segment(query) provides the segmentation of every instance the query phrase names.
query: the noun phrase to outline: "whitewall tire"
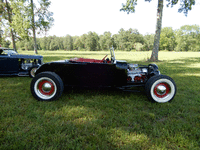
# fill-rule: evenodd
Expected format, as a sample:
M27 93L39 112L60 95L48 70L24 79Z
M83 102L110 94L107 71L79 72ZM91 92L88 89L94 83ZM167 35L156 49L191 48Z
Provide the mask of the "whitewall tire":
M63 83L61 79L56 73L50 72L42 72L34 77L31 83L31 92L32 94L37 100L42 101L50 101L58 99L61 95L64 89Z
M152 77L146 82L145 89L148 99L152 101L152 102L156 102L161 103L170 102L174 97L176 93L177 89L176 90L176 85L172 78L169 77L165 75L157 75Z

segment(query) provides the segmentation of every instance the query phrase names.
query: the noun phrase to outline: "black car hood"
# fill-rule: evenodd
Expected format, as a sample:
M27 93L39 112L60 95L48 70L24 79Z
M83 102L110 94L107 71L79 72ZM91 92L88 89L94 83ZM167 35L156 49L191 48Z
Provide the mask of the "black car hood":
M17 54L13 54L15 55L10 55L11 58L18 58L22 59L20 58L29 59L39 59L43 58L43 56L37 55L25 55Z

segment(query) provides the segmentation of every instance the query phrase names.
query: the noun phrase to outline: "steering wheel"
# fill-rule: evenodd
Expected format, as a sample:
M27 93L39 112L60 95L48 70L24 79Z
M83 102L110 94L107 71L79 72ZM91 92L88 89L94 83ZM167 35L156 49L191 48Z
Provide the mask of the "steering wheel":
M107 55L101 60L102 62L106 60L104 59L109 55Z

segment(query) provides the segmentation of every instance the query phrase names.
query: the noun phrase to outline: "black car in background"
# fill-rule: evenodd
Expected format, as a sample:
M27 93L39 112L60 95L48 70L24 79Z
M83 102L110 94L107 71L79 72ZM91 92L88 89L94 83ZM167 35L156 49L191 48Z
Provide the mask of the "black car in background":
M42 65L43 61L43 56L35 55L23 55L19 54L13 49L6 48L0 47L0 76L9 76L13 75L22 76L27 76L34 77L35 75L35 73L38 67Z
M102 60L92 59L78 58L74 58L67 60L63 60L46 63L37 69L35 76L32 81L30 86L32 94L37 100L44 101L49 101L58 99L61 95L65 86L69 86L76 87L74 86L89 87L112 87L117 88L123 90L131 90L132 87L136 87L141 86L145 87L145 91L147 96L150 100L154 102L163 103L171 101L174 97L176 93L176 85L172 78L165 75L161 75L156 64L142 65L134 64L130 64L125 61L115 59L114 49L110 49L111 56L110 59L105 56Z

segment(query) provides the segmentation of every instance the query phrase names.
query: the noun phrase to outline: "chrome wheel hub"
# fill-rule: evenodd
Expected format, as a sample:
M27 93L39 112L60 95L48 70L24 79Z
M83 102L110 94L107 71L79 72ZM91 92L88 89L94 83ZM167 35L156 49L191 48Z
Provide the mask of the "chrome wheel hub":
M50 92L52 88L51 84L47 83L44 83L42 87L42 89L43 91L48 93L49 92Z
M167 88L163 85L159 85L156 90L157 94L162 95L166 93Z

